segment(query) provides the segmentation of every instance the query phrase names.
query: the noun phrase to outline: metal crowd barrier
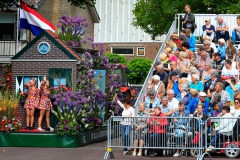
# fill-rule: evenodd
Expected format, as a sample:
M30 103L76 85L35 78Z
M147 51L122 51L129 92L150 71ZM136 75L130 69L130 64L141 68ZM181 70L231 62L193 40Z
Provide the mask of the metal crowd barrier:
M130 149L132 150L127 153L132 153L134 148L138 150L142 148L142 156L148 156L151 152L155 153L156 152L159 157L159 155L168 156L172 156L180 148L179 152L182 157L186 157L190 151L191 156L197 157L198 160L201 160L204 149L204 133L205 123L200 119L196 117L163 117L157 116L153 117L111 117L108 121L108 131L107 146L107 150L104 156L104 160L109 158L107 157L114 158L112 148L121 148L126 151Z
M205 137L205 149L206 153L210 154L213 153L225 153L226 156L230 158L237 158L240 154L240 117L211 117L206 120L205 125L209 124L208 125L208 129L207 127L204 132L206 136Z

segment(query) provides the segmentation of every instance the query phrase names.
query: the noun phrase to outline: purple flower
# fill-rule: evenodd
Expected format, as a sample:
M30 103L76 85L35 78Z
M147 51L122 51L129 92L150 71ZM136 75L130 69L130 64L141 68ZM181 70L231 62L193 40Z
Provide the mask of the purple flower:
M55 95L52 96L53 99L56 99L57 97L56 93Z
M56 98L56 102L60 102L60 98Z
M85 39L82 40L83 43L87 43L87 40Z
M52 104L55 106L59 105L58 104L58 102L56 101Z
M72 98L74 98L75 94L74 96L74 93L71 93L70 96Z
M66 104L69 105L71 104L71 101L67 101Z
M115 57L113 61L115 64L117 61L117 59Z
M103 67L104 64L103 60L102 62L101 60L100 65L102 65Z
M93 74L92 73L88 73L88 77L91 78L92 78Z
M70 127L67 125L65 125L64 128L67 129Z
M64 96L62 99L62 102L66 102L66 98Z
M8 124L8 128L11 129L12 128L12 124Z

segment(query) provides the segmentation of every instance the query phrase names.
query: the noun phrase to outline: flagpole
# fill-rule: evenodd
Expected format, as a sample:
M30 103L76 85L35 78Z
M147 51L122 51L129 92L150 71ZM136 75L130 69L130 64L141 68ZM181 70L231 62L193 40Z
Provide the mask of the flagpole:
M18 42L19 28L19 7L17 10L17 30L16 37L16 41L15 45L16 43L15 48L15 56L17 54L18 50L18 44L19 40Z

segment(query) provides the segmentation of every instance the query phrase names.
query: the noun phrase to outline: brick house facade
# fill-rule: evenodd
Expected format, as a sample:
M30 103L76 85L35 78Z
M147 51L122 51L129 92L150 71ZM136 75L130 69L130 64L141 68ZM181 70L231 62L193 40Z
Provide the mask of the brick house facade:
M129 61L134 58L145 58L153 60L156 56L158 51L161 46L162 43L160 42L136 42L132 43L128 42L125 43L123 42L119 43L104 43L105 53L108 52L113 52L113 48L132 48L133 50L133 54L129 55L123 54L126 58L128 62ZM143 55L138 55L138 48L144 48L145 52L145 54Z
M37 77L38 86L40 84L40 77L46 75L49 79L51 76L49 70L52 69L71 69L71 82L73 89L76 79L76 65L82 59L77 55L78 54L62 42L60 38L50 31L43 31L40 35L36 37L24 48L17 54L13 57L11 61L12 65L12 77L13 81L12 86L12 91L16 91L20 89L22 91L24 90L23 86L25 82L24 81L24 77ZM40 42L47 42L51 47L50 51L46 54L40 54L38 50L38 46ZM19 103L19 113L22 118L23 128L26 125L25 120L26 115L25 110L23 106L24 104ZM35 112L35 116L34 127L37 127L37 120L39 116L39 112L38 108ZM42 123L43 129L46 124L44 118Z
M73 17L77 16L84 17L86 18L88 23L89 23L86 34L85 33L84 37L88 37L89 36L94 37L94 23L99 23L100 21L100 19L95 7L93 7L85 5L84 6L85 9L73 6L68 0L42 0L41 4L38 7L36 11L50 22L56 27L59 22L59 19L61 15L65 14L70 16ZM28 37L28 40L32 39L35 36L31 35L31 37Z

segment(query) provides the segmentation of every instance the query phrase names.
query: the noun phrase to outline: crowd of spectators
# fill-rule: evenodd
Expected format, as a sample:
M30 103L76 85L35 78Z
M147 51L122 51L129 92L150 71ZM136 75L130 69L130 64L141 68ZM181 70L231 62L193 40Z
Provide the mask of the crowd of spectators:
M202 26L203 34L203 45L196 47L196 40L193 34L196 27L194 15L190 12L190 5L185 5L186 14L182 19L185 30L181 30L179 34L173 33L166 42L164 53L161 53L158 60L153 64L155 69L152 74L152 79L148 79L147 90L142 101L144 101L139 103L139 111L138 116L151 116L148 120L133 123L136 129L135 135L134 146L137 147L138 141L141 148L144 144L143 140L144 136L142 130L146 130L146 126L149 126L148 131L152 140L149 143L154 146L161 144L163 147L166 143L163 141L159 142L167 131L160 127L167 125L171 122L167 119L153 120L157 116L168 118L172 116L175 127L175 134L178 138L183 136L183 132L186 132L186 127L184 130L178 127L179 125L183 126L187 124L179 117L197 117L204 121L209 117L223 117L219 122L217 127L212 126L212 135L211 142L208 148L209 150L213 149L216 142L220 134L233 131L234 123L224 118L229 117L238 117L240 114L240 87L239 82L240 60L240 45L235 48L234 43L240 40L240 16L237 17L237 25L232 32L232 38L230 40L228 26L220 15L218 18L218 25L212 26L210 17L205 19L205 25ZM150 150L150 157L154 157L158 154L155 149ZM132 156L142 156L142 148L137 155L135 148ZM179 148L173 156L180 156ZM118 102L125 112L126 107ZM216 35L217 46L213 41ZM125 129L124 122L121 128ZM123 151L127 151L126 147ZM225 126L228 122L228 127ZM158 127L153 127L157 124ZM127 142L123 141L124 145ZM191 124L196 123L192 121ZM195 128L196 132L199 130Z

